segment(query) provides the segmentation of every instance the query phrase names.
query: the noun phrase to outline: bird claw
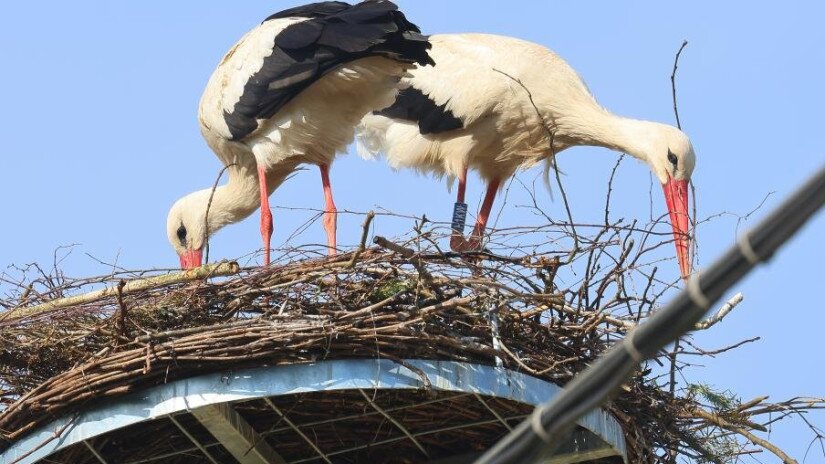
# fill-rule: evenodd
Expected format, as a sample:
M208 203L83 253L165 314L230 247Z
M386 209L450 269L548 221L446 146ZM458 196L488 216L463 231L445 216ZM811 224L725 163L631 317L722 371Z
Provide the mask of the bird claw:
M453 252L462 252L479 251L483 249L481 237L474 235L471 236L469 240L465 239L461 234L454 232L451 237L450 242L450 247Z
M461 252L465 250L467 243L463 236L457 232L453 232L453 233L450 239L450 249L455 252Z

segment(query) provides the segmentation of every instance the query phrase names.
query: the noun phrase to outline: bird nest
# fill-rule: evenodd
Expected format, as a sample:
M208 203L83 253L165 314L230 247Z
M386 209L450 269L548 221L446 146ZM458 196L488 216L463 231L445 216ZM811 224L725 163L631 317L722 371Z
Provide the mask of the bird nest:
M488 251L458 254L441 252L433 235L419 226L413 236L393 241L376 236L376 246L329 258L309 257L292 250L269 268L240 268L234 263L225 263L178 275L113 274L104 278L72 281L55 272L21 284L1 303L9 309L0 315L0 401L0 450L44 424L102 400L179 379L228 369L302 363L333 359L384 358L406 365L404 359L454 360L504 367L563 385L652 312L674 284L655 279L658 243L664 237L630 224L613 223L594 228L591 237L578 233L573 241L567 227L529 231L542 237L535 247L511 244L526 231L516 230L494 235ZM681 366L673 353L663 352L625 384L606 408L624 428L630 462L669 462L675 452L703 461L722 462L752 449L773 446L753 435L760 417L772 412L787 415L820 404L800 401L771 405L761 399L749 402L719 394L699 384L676 385L665 379ZM108 286L89 295L79 291L103 285ZM722 318L718 316L702 323L707 328Z

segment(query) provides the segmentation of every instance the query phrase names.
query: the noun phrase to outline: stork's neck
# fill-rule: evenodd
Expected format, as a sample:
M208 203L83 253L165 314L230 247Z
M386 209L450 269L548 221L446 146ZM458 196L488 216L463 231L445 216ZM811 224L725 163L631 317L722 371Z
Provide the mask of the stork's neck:
M208 200L212 189L201 190L205 202L203 206L204 210L208 207L208 222L210 235L226 225L242 220L252 214L260 205L259 185L256 172L245 167L239 168L232 166L228 169L229 181L224 185L216 188L210 205Z
M565 139L570 139L571 145L586 145L599 146L628 154L648 163L652 139L660 132L659 124L654 122L620 117L600 108L594 108L586 114L559 121L559 133L564 135Z

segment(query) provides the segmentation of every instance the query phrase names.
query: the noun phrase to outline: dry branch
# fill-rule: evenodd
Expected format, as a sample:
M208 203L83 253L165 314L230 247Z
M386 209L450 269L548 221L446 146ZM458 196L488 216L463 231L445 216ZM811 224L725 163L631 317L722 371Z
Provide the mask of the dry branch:
M362 226L362 234L359 246L352 256L348 264L349 267L353 267L355 263L359 257L366 247L366 243L371 223L375 216L375 214L373 211L369 211L366 216L364 222Z
M734 308L742 302L744 298L742 293L738 293L729 300L711 317L697 323L695 327L698 330L706 330L723 320Z
M751 442L769 451L781 459L784 464L799 464L796 460L792 458L779 448L767 440L758 437L752 433L747 428L733 424L721 417L703 410L695 409L693 414L705 420L722 428L740 435L744 437Z
M84 294L52 300L35 306L27 306L16 308L4 313L0 313L0 321L8 321L35 316L53 310L79 306L114 296L123 295L144 290L214 277L230 276L238 273L241 269L236 262L225 262L216 264L203 266L192 270L129 281L122 285L119 284Z

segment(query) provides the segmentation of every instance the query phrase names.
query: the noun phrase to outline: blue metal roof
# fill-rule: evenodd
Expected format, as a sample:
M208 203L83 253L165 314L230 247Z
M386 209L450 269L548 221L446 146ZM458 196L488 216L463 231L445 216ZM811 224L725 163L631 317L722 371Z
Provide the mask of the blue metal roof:
M471 393L510 400L530 405L537 405L548 400L562 390L553 383L503 368L454 361L408 360L406 364L421 371L417 372L396 362L385 359L322 360L314 363L255 368L224 372L177 380L116 399L99 403L82 412L73 419L69 415L44 426L15 443L0 455L0 463L33 463L55 452L88 439L134 424L213 404L309 392L362 389L425 389L421 373L427 377L434 390ZM616 420L606 412L599 410L586 415L578 424L596 435L626 460L626 447L622 430ZM55 432L61 430L60 437L54 438Z

